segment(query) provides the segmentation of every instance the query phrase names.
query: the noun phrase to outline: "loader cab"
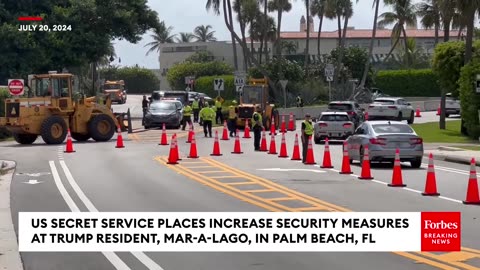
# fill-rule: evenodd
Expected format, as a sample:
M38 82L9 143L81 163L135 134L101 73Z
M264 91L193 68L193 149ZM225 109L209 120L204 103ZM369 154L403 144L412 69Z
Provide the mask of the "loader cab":
M73 75L69 74L47 74L43 75L33 75L29 80L30 90L34 95L37 101L42 100L43 98L44 104L53 107L57 107L63 111L68 110L73 110L72 95L72 81Z

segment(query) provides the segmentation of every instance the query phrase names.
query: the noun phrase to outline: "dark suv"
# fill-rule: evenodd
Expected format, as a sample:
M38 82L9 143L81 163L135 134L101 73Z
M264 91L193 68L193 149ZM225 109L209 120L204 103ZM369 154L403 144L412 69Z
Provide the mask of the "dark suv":
M328 104L328 108L327 111L333 111L344 112L348 113L348 114L352 120L353 123L354 121L355 128L359 126L364 120L364 109L361 108L358 103L351 101L333 101Z

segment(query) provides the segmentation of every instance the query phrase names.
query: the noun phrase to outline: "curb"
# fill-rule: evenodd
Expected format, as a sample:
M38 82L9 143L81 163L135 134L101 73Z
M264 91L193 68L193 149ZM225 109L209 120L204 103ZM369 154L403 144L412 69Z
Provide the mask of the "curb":
M451 162L460 164L469 165L471 164L471 158L465 157L453 156L442 154L434 154L433 157L434 160L437 160ZM480 160L475 160L475 164L476 166L480 166ZM424 156L428 158L429 157L429 153L425 153Z

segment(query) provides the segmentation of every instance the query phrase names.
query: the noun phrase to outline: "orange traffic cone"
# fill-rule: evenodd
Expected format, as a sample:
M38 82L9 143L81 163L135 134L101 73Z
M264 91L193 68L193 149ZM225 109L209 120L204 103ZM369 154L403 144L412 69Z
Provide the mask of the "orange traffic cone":
M393 187L406 187L406 186L403 182L400 159L399 149L397 148L396 150L394 164L392 179L391 183L389 184L388 185L388 186Z
M351 171L349 154L347 141L344 141L343 146L343 154L342 167L340 172L338 173L343 174L353 174L353 172Z
M199 158L197 151L196 141L195 136L195 134L194 133L191 140L190 151L190 152L188 156L186 157L191 158Z
M421 107L417 106L415 117L421 117L420 108Z
M166 126L167 125L163 124L161 138L161 143L160 141L159 145L168 145L167 136L166 130Z
M368 145L365 145L364 148L364 152L362 165L361 174L358 178L358 179L365 180L370 180L374 179L371 175L371 170L370 165L369 154Z
M279 157L282 158L288 158L286 142L285 137L285 132L282 132L282 137L280 151Z
M331 159L329 147L329 143L328 136L325 140L324 154L323 158L323 162L321 168L333 168L331 161Z
M291 160L302 160L300 154L299 143L298 138L298 134L295 134L295 139L294 143L293 154Z
M271 119L270 131L270 135L276 135L276 131L275 120L273 116Z
M286 126L285 117L286 116L282 115L281 130L280 132L283 133L287 132L286 131Z
M63 152L67 153L71 153L76 152L73 148L73 143L72 141L70 129L68 129L67 133L67 137L66 150Z
M465 204L480 205L479 186L478 188L477 175L475 165L476 163L474 158L471 159L471 160L469 181L467 189L466 200L462 202Z
M237 129L237 135L235 141L234 148L233 152L230 153L235 154L243 154L243 152L241 150L240 138L238 134L239 134L239 132Z
M228 131L227 125L227 121L225 119L224 124L223 132L221 140L229 140Z
M211 155L212 156L222 156L221 152L220 151L220 146L218 136L218 131L215 131L215 137L214 142L213 151Z
M183 160L180 158L179 149L179 148L177 136L178 135L174 134L175 145L176 153L177 160Z
M313 140L309 139L307 153L306 159L304 164L308 165L312 165L316 164L314 157L313 147L312 145L312 141Z
M265 129L263 128L261 141L260 150L262 152L267 152L268 150L267 146L267 142L266 138Z
M117 130L117 137L116 148L124 148L125 146L124 147L123 139L120 127L118 127Z
M421 194L424 196L440 196L440 195L437 191L436 177L435 174L434 168L433 155L430 153L426 180L425 189L423 193Z
M439 105L437 109L437 113L436 114L437 116L441 115L441 106Z
M271 137L269 150L268 153L269 154L277 154L276 145L275 137L272 133Z
M193 136L194 134L193 125L190 125L188 133L188 137L186 143L191 143L192 141Z
M243 138L251 138L250 131L249 123L248 119L246 119L245 124L244 134ZM238 131L237 129L237 133L238 135Z
M295 131L295 125L293 113L290 113L288 127L288 131Z
M172 137L170 146L170 150L167 164L178 164L178 156L176 144L175 137L177 135L173 134Z

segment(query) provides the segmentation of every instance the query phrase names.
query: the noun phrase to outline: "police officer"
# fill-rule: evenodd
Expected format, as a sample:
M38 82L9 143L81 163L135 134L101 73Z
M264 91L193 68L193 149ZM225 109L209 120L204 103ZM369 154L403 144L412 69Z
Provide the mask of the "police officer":
M230 133L230 137L236 137L237 134L236 133L237 126L236 124L238 116L238 110L237 103L234 99L229 107L229 113L228 118L229 118L228 122L228 126Z
M303 153L302 162L305 163L308 149L309 139L310 141L314 131L314 129L313 124L311 120L311 115L309 114L305 114L305 119L303 123L302 121L302 128L301 126L302 134L301 138L302 140L302 147Z
M145 125L145 118L148 111L149 105L149 101L148 101L146 96L144 94L142 102L143 116L142 121L142 125Z
M303 107L303 99L299 96L301 95L297 95L296 99L297 107Z
M261 133L263 129L262 111L260 106L256 106L256 112L253 113L252 118L252 127L254 135L254 150L256 151L260 151L260 147Z
M187 103L188 104L184 107L183 116L182 122L183 122L182 130L185 130L187 122L190 125L192 125L191 117L192 111L193 111L191 106Z
M203 123L203 128L205 136L206 138L208 134L210 138L211 136L212 138L212 122L215 117L216 113L213 109L213 108L206 106L201 109L199 113Z
M196 98L195 96L193 103L192 101L192 106L194 118L194 123L198 123L199 114L200 108L200 103L197 96Z
M222 106L222 98L219 96L218 96L215 102L216 111L216 115L215 120L217 124L221 124L223 123Z

